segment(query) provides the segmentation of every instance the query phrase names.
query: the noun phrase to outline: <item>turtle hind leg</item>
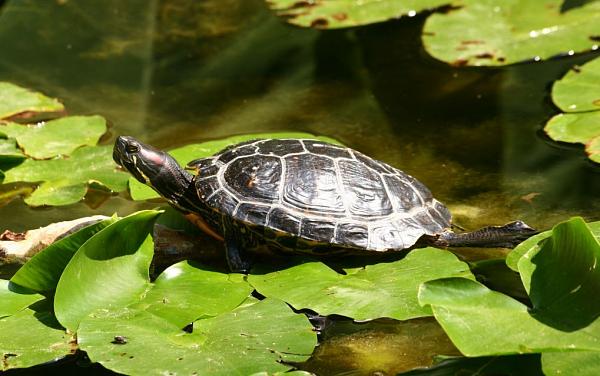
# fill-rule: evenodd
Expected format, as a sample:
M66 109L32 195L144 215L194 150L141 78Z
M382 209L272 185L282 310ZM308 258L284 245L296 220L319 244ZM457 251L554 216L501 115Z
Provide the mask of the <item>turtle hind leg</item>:
M443 233L432 243L439 246L462 247L496 247L513 248L520 243L538 232L534 229L521 221L515 221L501 226L489 226L471 232L457 233L449 231Z
M226 259L229 267L232 272L239 273L248 274L251 268L251 264L248 253L246 251L244 245L245 243L242 237L243 236L236 225L232 221L226 220L223 227L226 255Z

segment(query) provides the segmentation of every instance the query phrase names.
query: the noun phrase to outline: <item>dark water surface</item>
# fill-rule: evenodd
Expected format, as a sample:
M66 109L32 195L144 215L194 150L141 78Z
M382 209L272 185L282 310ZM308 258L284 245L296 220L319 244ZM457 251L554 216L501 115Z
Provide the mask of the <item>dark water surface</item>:
M429 57L421 46L420 35L424 15L351 30L321 32L288 27L267 10L263 0L208 0L60 1L8 0L0 10L0 78L62 99L70 114L101 114L113 125L108 143L117 135L130 134L164 149L235 134L271 131L304 131L331 136L360 151L398 167L424 182L453 212L456 223L468 229L520 219L541 230L577 214L589 220L600 220L600 169L586 160L582 149L549 142L541 131L543 125L557 110L548 98L552 82L563 75L572 64L585 62L590 56L492 69L451 67ZM390 374L430 363L434 353L452 354L456 352L437 325L424 319L416 322L337 326L304 368L324 374ZM133 203L124 195L109 198L91 194L84 203L58 208L30 209L18 198L0 206L0 229L25 230L53 222L99 213L124 215L156 204ZM467 259L502 257L505 250L472 250L459 253Z

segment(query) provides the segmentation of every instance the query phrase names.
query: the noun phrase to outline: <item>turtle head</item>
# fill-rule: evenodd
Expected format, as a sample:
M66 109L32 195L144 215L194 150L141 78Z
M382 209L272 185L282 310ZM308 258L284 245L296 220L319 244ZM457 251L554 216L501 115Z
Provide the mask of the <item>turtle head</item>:
M119 136L116 141L113 152L113 158L116 163L127 170L139 181L151 187L170 202L176 204L178 200L188 188L192 182L193 176L179 166L175 159L167 153L139 141L132 137L126 136Z

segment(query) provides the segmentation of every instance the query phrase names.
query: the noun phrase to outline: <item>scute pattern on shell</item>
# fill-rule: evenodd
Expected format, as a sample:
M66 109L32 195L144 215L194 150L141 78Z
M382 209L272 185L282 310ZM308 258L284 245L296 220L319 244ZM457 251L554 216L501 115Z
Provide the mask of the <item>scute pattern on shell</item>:
M451 216L447 208L433 197L430 191L416 179L387 164L368 157L354 150L316 140L271 139L248 142L230 147L211 157L193 161L189 166L197 169L196 186L199 198L209 203L213 209L251 226L265 226L280 232L279 237L298 237L308 241L370 251L379 251L410 248L422 235L436 235L450 227Z

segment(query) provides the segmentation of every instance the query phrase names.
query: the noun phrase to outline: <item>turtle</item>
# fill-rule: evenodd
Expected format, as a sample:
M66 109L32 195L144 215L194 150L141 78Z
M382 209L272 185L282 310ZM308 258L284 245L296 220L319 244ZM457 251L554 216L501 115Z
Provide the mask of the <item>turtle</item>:
M489 226L470 232L457 233L452 230L451 214L446 206L434 198L430 190L417 179L386 163L376 160L350 148L314 139L262 139L246 141L230 146L211 156L192 160L184 169L167 153L128 136L119 136L115 142L113 157L116 163L130 172L137 180L152 187L174 207L212 236L224 241L226 258L232 272L249 272L253 252L266 248L272 251L318 255L367 254L406 250L422 244L443 247L467 246L478 247L513 247L537 231L521 221L514 221L502 226ZM196 171L195 175L186 170Z

